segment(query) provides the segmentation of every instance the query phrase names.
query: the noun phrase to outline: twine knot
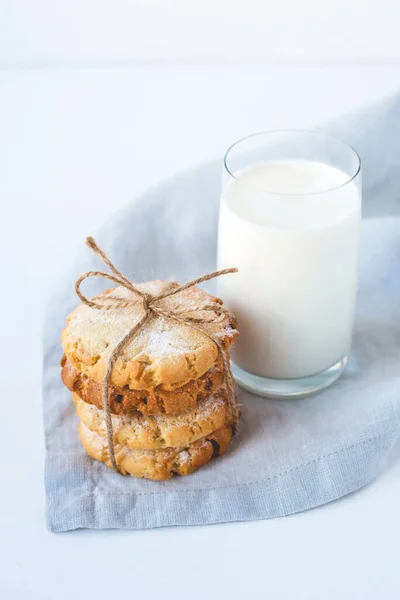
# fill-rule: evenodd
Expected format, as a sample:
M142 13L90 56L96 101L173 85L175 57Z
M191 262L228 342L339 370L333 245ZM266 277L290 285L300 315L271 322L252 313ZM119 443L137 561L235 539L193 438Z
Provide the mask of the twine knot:
M118 356L150 318L160 316L185 324L204 333L216 344L218 352L222 359L224 372L224 382L226 386L234 427L238 424L239 415L235 397L233 380L230 369L228 356L217 336L208 331L204 325L217 322L228 312L223 306L214 304L200 304L189 308L167 307L161 301L196 285L222 275L237 272L236 268L226 269L210 273L181 285L172 282L166 290L154 295L142 291L120 272L100 248L92 237L88 237L85 244L103 261L113 274L97 271L90 271L85 273L76 281L75 290L82 303L91 308L99 310L116 310L141 303L142 315L139 320L122 338L113 349L108 359L105 376L102 386L102 398L107 434L109 456L113 469L118 471L115 457L112 419L109 404L109 389L112 370ZM115 283L130 292L127 297L122 298L111 293L103 296L90 299L83 295L80 289L81 282L90 277L102 277ZM208 314L209 318L198 314L201 312Z

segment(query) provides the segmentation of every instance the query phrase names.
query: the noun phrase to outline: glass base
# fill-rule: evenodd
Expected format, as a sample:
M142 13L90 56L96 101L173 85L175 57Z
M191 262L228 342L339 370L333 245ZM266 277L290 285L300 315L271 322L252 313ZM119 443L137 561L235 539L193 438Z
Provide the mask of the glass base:
M271 398L283 398L281 399L299 398L316 393L332 385L340 376L344 370L347 364L348 358L346 356L335 364L322 372L306 377L289 380L266 378L252 374L238 367L235 363L231 362L233 376L238 385L247 390L258 395Z

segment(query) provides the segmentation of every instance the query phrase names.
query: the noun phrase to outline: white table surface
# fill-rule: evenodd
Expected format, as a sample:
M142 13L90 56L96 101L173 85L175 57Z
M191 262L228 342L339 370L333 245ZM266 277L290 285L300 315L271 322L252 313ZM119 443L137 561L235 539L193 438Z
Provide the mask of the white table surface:
M60 534L47 533L44 522L43 441L40 384L41 354L40 333L44 302L87 236L113 211L162 178L205 159L219 157L233 140L252 131L275 127L307 127L363 106L400 87L400 66L321 67L259 66L151 66L110 69L6 69L0 72L0 245L2 330L0 347L2 403L0 525L0 599L5 600L92 598L99 600L115 597L182 599L266 597L273 599L358 600L397 600L400 596L399 546L400 446L396 448L378 480L359 492L327 506L280 520L134 532L82 531Z

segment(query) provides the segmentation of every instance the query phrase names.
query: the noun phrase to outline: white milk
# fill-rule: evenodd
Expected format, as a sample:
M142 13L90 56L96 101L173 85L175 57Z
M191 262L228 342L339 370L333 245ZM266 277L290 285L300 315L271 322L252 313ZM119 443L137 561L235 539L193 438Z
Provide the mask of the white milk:
M345 356L350 347L355 303L361 202L360 193L354 182L347 183L350 177L341 171L324 163L301 160L283 160L258 164L240 172L226 184L221 201L219 225L218 268L237 266L239 273L218 278L218 293L238 317L240 336L232 355L233 360L244 369L261 376L282 379L296 378L315 374L333 365Z

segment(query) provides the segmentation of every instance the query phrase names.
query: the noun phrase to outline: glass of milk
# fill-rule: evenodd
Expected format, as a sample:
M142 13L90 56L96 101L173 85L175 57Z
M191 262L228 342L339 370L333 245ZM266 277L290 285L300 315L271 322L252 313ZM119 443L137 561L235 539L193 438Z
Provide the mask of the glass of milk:
M345 368L351 343L357 285L359 241L361 214L361 165L359 156L351 147L339 140L315 133L299 131L271 131L250 136L233 144L225 155L222 193L219 213L218 268L237 266L239 273L218 278L218 293L238 318L240 335L232 354L234 377L242 387L265 396L278 397L295 397L309 394L327 387L337 379Z

